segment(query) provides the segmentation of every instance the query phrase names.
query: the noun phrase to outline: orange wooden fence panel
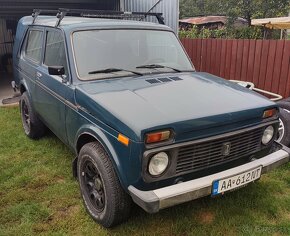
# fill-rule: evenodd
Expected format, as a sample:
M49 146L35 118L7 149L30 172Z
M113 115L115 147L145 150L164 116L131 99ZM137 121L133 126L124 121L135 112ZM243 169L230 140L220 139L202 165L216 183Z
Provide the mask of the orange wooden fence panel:
M280 40L244 40L222 39L181 39L182 42L197 71L207 72L221 77L227 79L253 82L257 88L263 89L269 91L280 94L284 97L290 97L290 41Z

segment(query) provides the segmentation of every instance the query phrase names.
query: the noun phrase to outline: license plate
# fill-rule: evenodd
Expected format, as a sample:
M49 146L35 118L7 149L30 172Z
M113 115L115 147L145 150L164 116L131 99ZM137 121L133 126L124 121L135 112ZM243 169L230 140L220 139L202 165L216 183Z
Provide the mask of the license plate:
M260 178L261 174L262 166L250 170L233 176L222 179L213 181L212 190L212 195L214 196L231 190L247 185L247 184L256 180Z

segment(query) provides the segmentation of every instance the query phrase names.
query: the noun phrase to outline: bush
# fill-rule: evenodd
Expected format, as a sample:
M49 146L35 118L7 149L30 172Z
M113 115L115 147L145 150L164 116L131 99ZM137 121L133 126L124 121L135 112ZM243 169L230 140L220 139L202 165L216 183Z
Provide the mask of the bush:
M187 30L180 30L179 33L179 37L182 38L209 38L230 39L262 39L263 37L263 31L261 27L250 27L236 28L226 27L219 29L210 29L204 28L200 29L199 30L197 26L195 26L191 29Z

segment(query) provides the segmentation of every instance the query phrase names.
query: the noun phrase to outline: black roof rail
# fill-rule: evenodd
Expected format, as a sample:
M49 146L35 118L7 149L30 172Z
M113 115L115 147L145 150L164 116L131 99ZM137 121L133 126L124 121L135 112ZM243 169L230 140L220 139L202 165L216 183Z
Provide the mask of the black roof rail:
M38 9L34 9L32 15L33 19L32 24L34 24L36 20L37 17L41 14L50 14L48 15L55 14L55 15L60 11L58 10L52 10Z
M164 17L163 19L162 13L142 12L135 12L113 11L101 10L79 9L72 9L60 8L57 10L35 9L33 11L32 15L33 19L32 24L34 24L36 20L37 17L42 14L51 15L56 15L57 19L57 21L55 27L58 27L63 18L67 15L73 16L86 17L94 18L125 19L132 19L137 18L141 20L145 19L147 16L151 16L156 17L157 20L159 24L165 24L164 21Z

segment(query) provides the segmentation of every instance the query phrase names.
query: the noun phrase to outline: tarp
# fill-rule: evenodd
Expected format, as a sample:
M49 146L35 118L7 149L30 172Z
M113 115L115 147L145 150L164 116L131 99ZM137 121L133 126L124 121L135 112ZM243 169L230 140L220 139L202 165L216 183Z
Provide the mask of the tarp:
M290 17L280 17L278 18L270 18L258 19L254 19L251 21L251 25L260 26L264 26L271 29L290 29Z

